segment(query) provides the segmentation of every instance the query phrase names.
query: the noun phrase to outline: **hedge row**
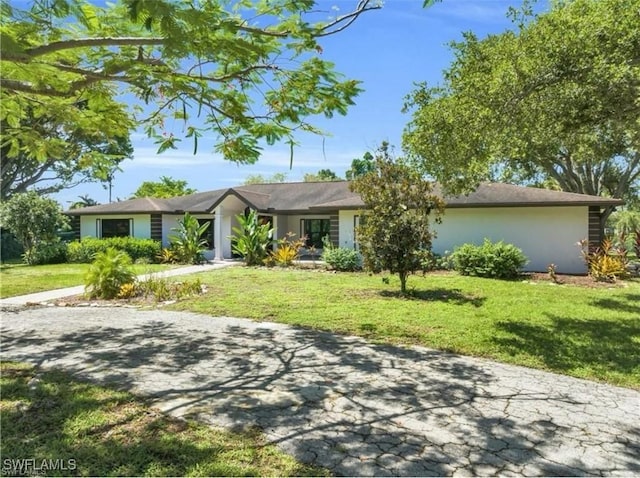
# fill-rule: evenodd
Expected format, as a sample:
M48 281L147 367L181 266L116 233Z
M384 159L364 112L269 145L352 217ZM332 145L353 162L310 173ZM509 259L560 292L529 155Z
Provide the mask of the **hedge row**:
M68 244L67 256L68 262L77 263L91 263L97 253L104 252L110 247L126 252L134 262L141 259L151 262L156 262L161 251L162 247L160 242L150 239L144 239L129 237L114 237L105 239L89 238L84 238L80 241L72 242Z

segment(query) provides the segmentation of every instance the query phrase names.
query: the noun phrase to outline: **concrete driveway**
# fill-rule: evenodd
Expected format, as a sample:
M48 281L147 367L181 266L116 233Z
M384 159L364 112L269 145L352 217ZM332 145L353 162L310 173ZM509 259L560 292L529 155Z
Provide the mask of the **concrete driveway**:
M270 440L299 459L325 466L338 475L409 475L596 476L640 475L640 392L523 368L423 349L372 345L361 339L305 330L282 325L158 310L144 311L122 308L67 308L45 307L2 313L2 359L21 360L65 369L92 380L109 383L148 396L160 408L176 416L194 416L211 424L237 428L259 426Z

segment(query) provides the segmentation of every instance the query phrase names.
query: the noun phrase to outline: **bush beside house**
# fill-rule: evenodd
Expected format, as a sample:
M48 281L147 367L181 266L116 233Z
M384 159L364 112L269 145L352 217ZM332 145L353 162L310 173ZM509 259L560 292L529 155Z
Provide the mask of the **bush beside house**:
M462 275L476 276L489 278L508 279L517 277L527 262L527 258L520 249L511 244L507 244L501 241L494 243L486 239L481 246L473 244L465 244L455 249L452 255L455 270Z
M68 261L74 263L91 263L97 254L104 253L107 249L112 248L125 252L134 261L141 261L156 262L162 248L160 242L149 239L144 239L129 237L116 237L101 239L87 237L79 241L72 242L68 246Z

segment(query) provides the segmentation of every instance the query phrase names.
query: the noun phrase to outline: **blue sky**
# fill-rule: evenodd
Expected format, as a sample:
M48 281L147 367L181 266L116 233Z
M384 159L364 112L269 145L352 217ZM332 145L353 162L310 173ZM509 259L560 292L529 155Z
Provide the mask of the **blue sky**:
M346 116L335 116L330 119L318 118L311 122L329 134L324 138L313 135L298 137L299 145L295 151L293 168L289 170L289 150L287 145L266 146L259 162L253 165L234 165L213 152L213 137L200 141L197 155L193 155L193 144L186 138L178 150L169 150L158 156L153 141L138 133L133 134L134 158L121 163L122 171L116 174L112 192L113 199L127 199L144 180L156 180L163 175L186 180L191 187L204 191L242 184L247 176L258 174L268 177L275 173L286 173L288 181L301 180L304 174L327 168L342 176L353 159L373 150L384 140L396 146L396 152L400 152L402 130L410 118L401 112L404 98L412 89L414 82L425 81L434 85L440 82L442 71L452 62L452 53L448 45L452 40L460 40L463 31L472 31L479 37L513 28L506 14L509 6L520 7L520 0L444 0L429 8L422 8L422 0L386 0L383 9L362 15L348 30L322 40L322 58L335 62L337 70L350 78L361 80L364 90ZM99 184L83 184L54 196L65 208L80 195L87 195L101 203L108 202L108 192ZM320 0L320 4L328 10L334 5L344 12L351 10L356 0ZM536 7L544 8L547 2L541 1Z

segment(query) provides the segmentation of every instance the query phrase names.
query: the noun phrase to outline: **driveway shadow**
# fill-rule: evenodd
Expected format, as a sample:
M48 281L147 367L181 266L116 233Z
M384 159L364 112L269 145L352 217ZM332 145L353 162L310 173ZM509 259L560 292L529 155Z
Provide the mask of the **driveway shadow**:
M237 323L229 325L211 317L208 327L191 321L193 314L172 314L185 320L156 320L163 312L126 312L134 318L105 327L85 325L79 319L76 331L57 334L51 329L38 328L25 332L2 330L2 356L64 368L78 375L146 395L163 410L178 416L192 416L209 423L237 429L261 428L269 439L300 460L329 468L337 475L368 476L448 476L460 470L479 475L525 472L540 475L580 475L601 470L569 453L561 463L549 458L571 436L586 432L572 428L566 417L586 406L587 400L576 400L560 389L543 390L519 384L519 372L506 382L483 362L427 349L370 345L362 339L273 324ZM630 456L616 467L640 472L639 460ZM619 431L621 450L629 440L627 430Z

